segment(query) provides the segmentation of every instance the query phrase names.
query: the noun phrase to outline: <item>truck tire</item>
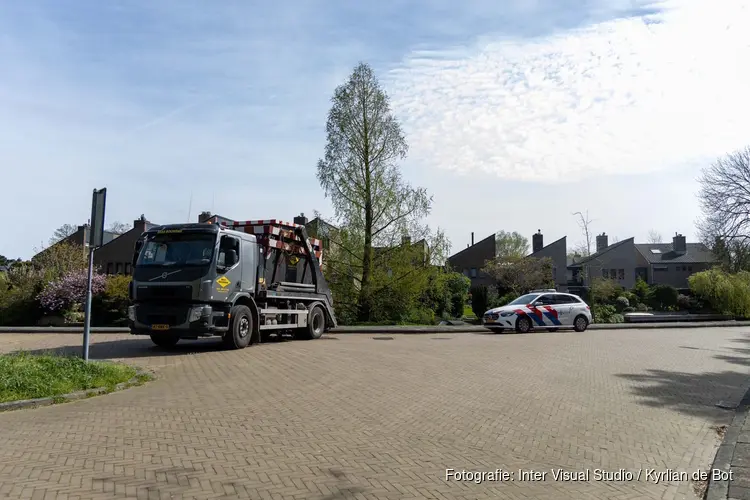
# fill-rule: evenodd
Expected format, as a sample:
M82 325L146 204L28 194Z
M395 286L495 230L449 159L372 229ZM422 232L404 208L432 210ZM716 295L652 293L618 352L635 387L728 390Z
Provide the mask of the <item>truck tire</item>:
M159 347L166 348L170 348L175 346L180 340L178 336L170 334L151 334L150 337L153 343Z
M307 340L319 339L325 330L326 324L325 315L322 308L319 306L314 306L310 311L308 315L308 327L302 330L302 338Z
M251 343L253 332L253 320L251 312L247 306L241 305L235 305L230 312L230 319L229 328L223 338L224 345L228 348L233 350L246 348Z

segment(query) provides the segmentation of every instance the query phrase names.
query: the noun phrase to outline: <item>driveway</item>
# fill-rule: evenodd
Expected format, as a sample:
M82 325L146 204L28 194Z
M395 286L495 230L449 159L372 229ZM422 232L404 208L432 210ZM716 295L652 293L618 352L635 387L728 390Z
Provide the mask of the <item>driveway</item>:
M733 412L714 406L738 404L750 384L749 328L591 331L584 333L409 335L337 335L314 341L273 342L239 351L221 351L216 341L187 342L172 353L160 352L147 340L120 335L93 334L92 358L119 359L155 370L158 378L145 386L69 404L0 414L0 498L186 498L330 499L347 498L408 499L420 498L597 499L696 498L691 480L657 481L653 472L708 470L719 442L715 426L729 423ZM79 350L80 334L2 334L0 351L68 346ZM480 483L446 478L446 469L471 472L507 470L506 481L490 476ZM589 471L588 481L556 480L551 470ZM604 469L614 476L600 478L594 469Z

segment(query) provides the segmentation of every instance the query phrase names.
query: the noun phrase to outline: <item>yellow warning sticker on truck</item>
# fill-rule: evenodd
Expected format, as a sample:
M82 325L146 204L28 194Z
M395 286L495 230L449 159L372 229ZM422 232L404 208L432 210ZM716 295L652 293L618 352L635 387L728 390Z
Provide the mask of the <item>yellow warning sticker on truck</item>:
M223 276L216 280L216 283L220 285L222 288L226 288L231 282L230 281L226 276Z

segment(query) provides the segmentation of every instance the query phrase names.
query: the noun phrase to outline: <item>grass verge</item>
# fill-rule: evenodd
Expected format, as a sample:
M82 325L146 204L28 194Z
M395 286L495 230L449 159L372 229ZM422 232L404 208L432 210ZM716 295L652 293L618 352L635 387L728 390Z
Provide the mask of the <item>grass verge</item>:
M101 388L113 390L117 384L129 381L137 375L136 368L126 365L93 361L85 362L81 357L69 357L46 354L37 355L21 352L0 355L0 403L22 400L60 396L82 390Z

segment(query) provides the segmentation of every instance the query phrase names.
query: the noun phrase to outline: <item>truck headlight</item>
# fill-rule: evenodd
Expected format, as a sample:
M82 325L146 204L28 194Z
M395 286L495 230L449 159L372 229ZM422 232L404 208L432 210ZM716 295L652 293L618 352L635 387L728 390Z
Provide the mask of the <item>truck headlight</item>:
M203 317L209 317L212 313L212 308L209 306L199 306L191 308L189 316L189 322L197 321Z
M129 306L128 309L128 316L129 320L133 321L137 321L136 320L135 306Z

